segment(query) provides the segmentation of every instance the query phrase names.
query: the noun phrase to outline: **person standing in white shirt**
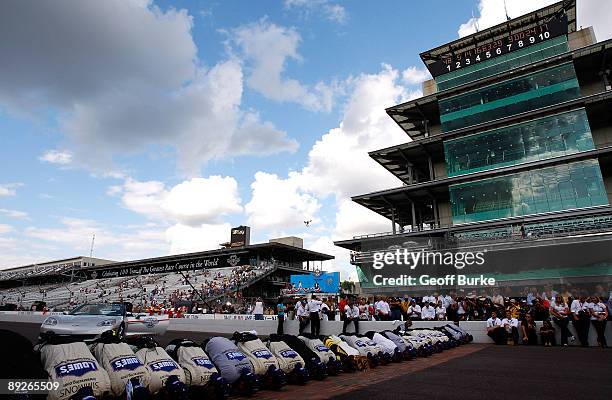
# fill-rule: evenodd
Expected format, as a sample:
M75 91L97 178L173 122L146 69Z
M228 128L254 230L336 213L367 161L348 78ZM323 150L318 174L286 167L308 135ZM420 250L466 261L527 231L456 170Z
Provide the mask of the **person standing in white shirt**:
M519 322L517 318L513 318L511 315L507 314L505 318L501 321L502 325L506 331L511 336L514 345L517 345L519 340L519 332L518 330Z
M305 300L298 300L295 307L296 316L299 321L299 334L302 334L303 331L308 324L309 323L308 314L306 310L305 304Z
M590 323L590 311L586 296L582 295L577 299L573 300L570 307L570 310L572 314L572 322L577 333L580 342L583 347L588 347L588 335Z
M597 339L598 345L603 348L607 348L607 343L605 335L605 331L607 322L608 314L607 306L604 304L603 299L594 296L591 299L590 305L591 321L597 333Z
M428 302L427 302L421 310L421 316L424 321L431 321L435 319L436 312L434 307Z
M312 300L308 301L307 307L309 312L311 328L311 333L314 337L318 337L320 333L320 317L319 312L320 314L322 302L318 300L316 295L313 294L311 299Z
M553 303L551 303L550 309L550 313L555 324L560 327L561 331L561 345L566 346L568 345L568 338L573 342L575 339L571 333L568 328L570 311L568 306L565 302L562 296L558 295Z
M436 319L442 321L446 320L446 306L445 308L442 300L440 300L438 301L438 305L436 308Z
M502 321L497 317L497 312L492 310L491 316L486 323L487 335L493 339L495 344L506 344L506 331L502 325Z
M349 299L347 303L344 308L345 318L343 324L342 334L346 334L346 329L351 322L353 322L355 326L355 333L359 333L359 329L358 325L359 321L360 313L359 307L354 304L352 300Z
M254 319L257 320L264 320L263 316L264 308L263 303L261 298L257 298L253 309Z

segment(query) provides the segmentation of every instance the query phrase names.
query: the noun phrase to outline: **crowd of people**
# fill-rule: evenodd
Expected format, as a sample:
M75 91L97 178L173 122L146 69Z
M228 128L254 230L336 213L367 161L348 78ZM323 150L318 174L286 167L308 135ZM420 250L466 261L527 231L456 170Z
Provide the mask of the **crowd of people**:
M373 297L357 297L341 296L338 302L332 297L319 299L314 295L309 299L303 297L290 300L279 299L277 308L282 308L283 318L300 320L299 331L303 332L309 324L313 334L318 333L319 320L343 320L343 332L352 324L358 333L360 321L441 321L486 321L487 334L498 344L542 344L548 346L556 345L555 336L556 330L560 330L560 344L565 346L571 341L578 340L582 346L588 346L589 331L592 326L597 333L597 345L607 347L605 335L606 322L612 319L612 292L605 290L602 285L597 285L592 295L581 289L562 285L556 290L549 285L539 289L534 287L526 288L519 296L505 297L498 288L488 293L435 293L418 297L406 295L402 297L377 296ZM261 298L251 310L257 320L265 308ZM570 324L575 328L577 339L570 333ZM535 321L544 321L538 330Z
M30 308L30 304L34 301L46 302L49 309L57 311L66 310L87 302L129 302L144 310L177 308L185 302L208 303L219 297L236 297L242 287L274 268L274 263L263 261L256 265L240 265L229 268L210 270L191 271L183 273L154 274L121 278L99 279L69 283L50 284L33 287L20 287L1 291L1 304L15 304L17 310L25 310ZM214 310L227 309L224 304L219 304ZM213 310L209 305L207 311Z

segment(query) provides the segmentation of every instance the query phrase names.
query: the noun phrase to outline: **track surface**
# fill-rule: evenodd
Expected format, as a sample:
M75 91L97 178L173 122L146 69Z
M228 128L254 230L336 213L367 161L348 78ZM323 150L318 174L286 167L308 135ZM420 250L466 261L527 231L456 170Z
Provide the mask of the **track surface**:
M612 395L612 350L595 348L529 347L519 346L515 347L487 345L485 349L462 357L455 358L437 366L406 374L399 379L392 379L331 398L339 400L360 399L425 399L429 400L532 399L546 400L571 399L610 399ZM458 349L468 348L475 345L467 345Z
M523 399L537 398L542 400L566 398L571 399L609 399L612 392L612 350L608 349L571 347L567 348L558 347L552 348L515 346L517 347L471 344L437 354L431 357L377 368L369 371L345 374L318 382L311 382L302 387L288 386L278 392L262 391L252 398L257 400L278 399L332 399L343 400L366 399L426 399L430 400ZM39 324L2 322L0 328L16 331L35 343L38 335ZM161 346L178 337L187 337L197 342L211 335L205 332L169 332L158 338Z

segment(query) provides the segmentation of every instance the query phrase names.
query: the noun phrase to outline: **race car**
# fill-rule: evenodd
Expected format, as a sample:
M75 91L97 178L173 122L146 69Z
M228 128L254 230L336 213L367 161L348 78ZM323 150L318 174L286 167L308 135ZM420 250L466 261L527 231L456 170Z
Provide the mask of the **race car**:
M133 314L126 310L126 304L120 303L88 303L79 306L69 312L59 315L53 315L46 318L43 322L40 329L40 338L42 339L51 335L86 341L92 341L97 339L105 332L112 331L120 338L137 335L163 335L167 329L169 324L168 316L151 316L147 314Z

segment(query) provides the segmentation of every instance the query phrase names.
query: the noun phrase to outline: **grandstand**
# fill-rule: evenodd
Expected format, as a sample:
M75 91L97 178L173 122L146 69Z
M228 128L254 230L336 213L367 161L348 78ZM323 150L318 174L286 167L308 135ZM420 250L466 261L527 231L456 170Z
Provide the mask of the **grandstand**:
M32 269L32 266L12 269L0 274L0 298L3 306L11 305L15 308L29 309L34 302L44 302L49 309L64 310L84 302L128 302L141 307L155 306L170 308L178 305L194 304L211 311L217 304L225 304L227 299L261 297L272 301L289 282L289 275L315 268L315 263L331 260L332 256L277 242L266 243L186 254L123 262L101 262L96 265L75 264L58 268Z

